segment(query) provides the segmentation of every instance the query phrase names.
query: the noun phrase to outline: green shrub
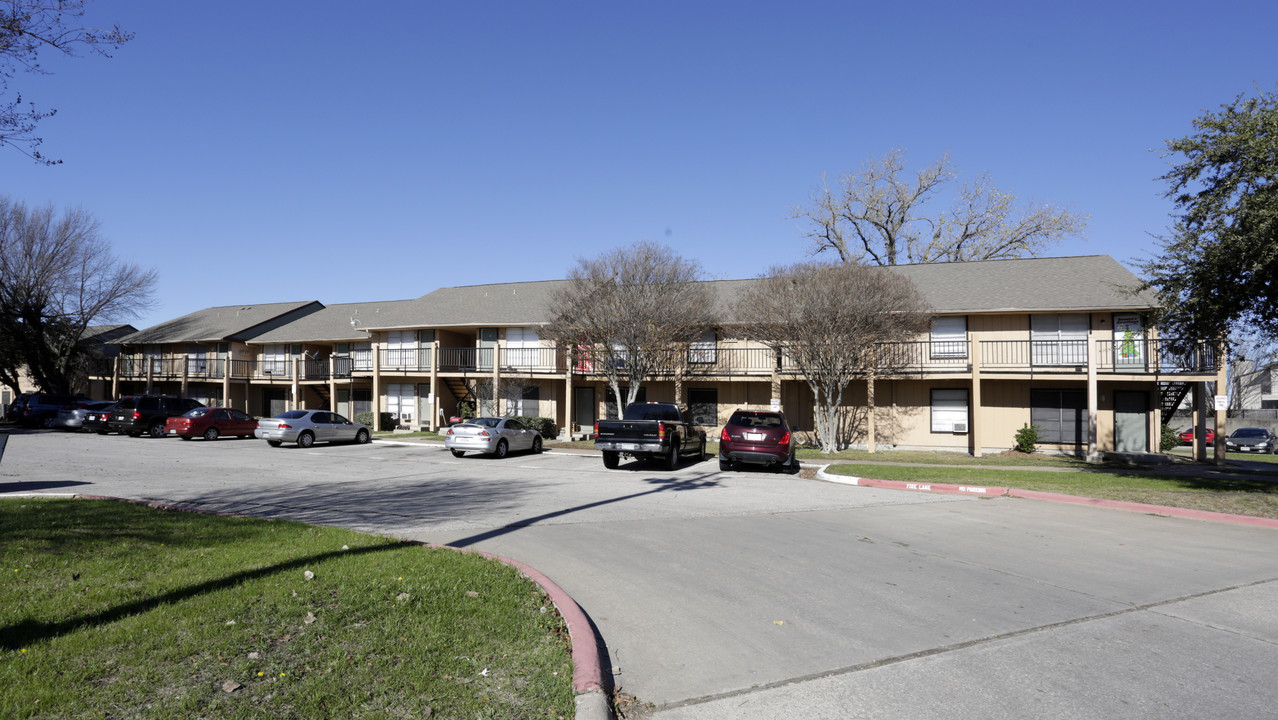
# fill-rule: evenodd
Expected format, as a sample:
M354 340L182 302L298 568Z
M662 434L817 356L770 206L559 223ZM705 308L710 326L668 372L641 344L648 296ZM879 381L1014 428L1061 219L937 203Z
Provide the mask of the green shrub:
M1180 445L1179 433L1168 425L1164 424L1161 428L1160 442L1159 443L1160 452L1168 452Z
M387 412L380 413L380 422L375 425L373 421L373 412L362 412L355 415L355 422L369 426L375 431L389 431L395 429L397 424L392 414Z
M1036 445L1040 438L1040 426L1025 424L1022 429L1017 431L1015 437L1016 438L1015 447L1017 451L1029 454L1035 452Z
M537 430L542 437L546 439L555 439L558 435L558 429L554 421L551 418L541 417L519 416L513 418L533 429Z

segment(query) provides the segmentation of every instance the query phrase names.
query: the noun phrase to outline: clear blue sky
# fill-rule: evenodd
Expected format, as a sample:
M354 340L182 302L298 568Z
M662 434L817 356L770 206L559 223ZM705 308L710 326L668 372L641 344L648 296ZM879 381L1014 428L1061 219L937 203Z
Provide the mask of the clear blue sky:
M1272 2L807 2L337 2L98 0L89 6L93 24L117 23L137 36L112 58L47 59L48 77L23 76L12 85L28 99L60 111L41 126L44 152L66 164L41 168L13 150L0 150L1 192L33 205L81 206L96 216L120 257L160 271L157 310L133 321L140 328L208 306L316 299L328 303L415 298L441 286L562 278L577 258L638 241L660 241L701 262L711 278L746 278L805 256L806 242L790 213L826 175L833 179L898 146L914 169L949 151L963 178L987 171L1000 188L1028 200L1066 205L1091 216L1087 238L1061 242L1050 255L1108 254L1128 264L1153 252L1172 207L1162 196L1163 141L1190 133L1193 117L1278 80L1278 3Z

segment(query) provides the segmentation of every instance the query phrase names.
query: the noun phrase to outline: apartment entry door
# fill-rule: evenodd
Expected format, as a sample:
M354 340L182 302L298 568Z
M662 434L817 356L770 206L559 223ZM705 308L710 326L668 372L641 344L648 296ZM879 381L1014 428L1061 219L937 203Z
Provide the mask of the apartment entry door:
M582 428L592 428L597 414L595 395L595 388L579 386L573 388L573 410L572 423Z
M1132 391L1115 391L1114 399L1115 449L1120 452L1149 452L1149 396L1148 392Z

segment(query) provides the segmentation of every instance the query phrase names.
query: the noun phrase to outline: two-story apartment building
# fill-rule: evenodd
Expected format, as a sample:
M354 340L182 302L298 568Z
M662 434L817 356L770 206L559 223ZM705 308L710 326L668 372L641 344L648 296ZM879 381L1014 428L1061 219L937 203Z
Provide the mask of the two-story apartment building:
M931 333L912 342L879 345L884 373L874 378L875 408L867 408L869 378L854 384L846 395L849 436L855 447L928 448L981 453L1011 448L1016 430L1029 423L1040 427L1043 447L1069 452L1156 449L1163 408L1175 406L1190 387L1222 379L1215 349L1176 357L1150 324L1155 298L1138 292L1139 280L1107 255L904 266L879 269L911 280L935 310ZM414 300L293 308L299 316L242 334L243 353L257 364L243 374L244 393L224 391L220 397L263 416L288 407L331 407L350 416L365 409L391 413L401 428L436 428L466 404L479 413L549 416L565 431L588 430L595 419L616 412L607 384L586 355L556 346L541 330L553 313L550 296L561 280L441 288ZM643 398L684 403L712 435L734 408L780 406L802 430L813 428L813 394L786 355L734 331L732 320L750 312L737 299L750 280L712 281L720 325L692 346L682 367L644 382ZM180 339L165 346L175 350L195 340ZM157 335L147 330L137 334L147 343Z

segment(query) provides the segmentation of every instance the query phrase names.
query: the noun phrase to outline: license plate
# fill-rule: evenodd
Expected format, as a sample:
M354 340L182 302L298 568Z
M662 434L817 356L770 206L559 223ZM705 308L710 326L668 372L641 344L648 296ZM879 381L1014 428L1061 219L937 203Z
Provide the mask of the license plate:
M168 431L170 435L171 434L175 435L177 434L177 430L175 429L171 429Z
M630 443L622 443L620 447L625 451L634 451L638 450L640 446L638 444Z
M744 435L745 439L751 441L762 441L766 439L766 433L757 433L745 432Z

